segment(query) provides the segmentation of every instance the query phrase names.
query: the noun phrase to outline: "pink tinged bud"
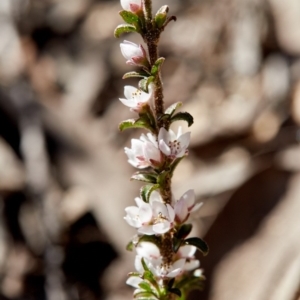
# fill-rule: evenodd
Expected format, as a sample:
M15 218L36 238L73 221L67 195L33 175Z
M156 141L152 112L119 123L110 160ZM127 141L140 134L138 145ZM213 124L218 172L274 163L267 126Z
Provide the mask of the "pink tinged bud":
M143 66L147 67L149 64L147 58L146 52L142 45L138 45L134 43L125 40L124 42L120 44L121 52L127 61L126 62L127 64L139 66Z
M121 0L121 5L124 10L130 11L135 13L142 9L142 1L140 0Z

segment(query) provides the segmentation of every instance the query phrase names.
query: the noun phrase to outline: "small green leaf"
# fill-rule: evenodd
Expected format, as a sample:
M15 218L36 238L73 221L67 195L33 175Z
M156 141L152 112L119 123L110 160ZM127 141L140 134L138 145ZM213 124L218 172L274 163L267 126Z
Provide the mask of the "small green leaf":
M168 283L168 288L171 289L172 288L175 281L175 278L172 278Z
M139 286L139 287L148 292L152 293L152 290L150 284L144 281L140 283Z
M194 246L204 254L202 255L207 255L209 251L209 248L206 242L199 238L195 237L194 237L192 238L191 238L184 240L184 244L188 245L192 245Z
M122 24L118 26L117 27L114 32L114 36L117 38L119 38L121 34L126 33L132 32L136 32L137 30L135 26L126 24Z
M182 244L182 240L174 237L173 240L173 250L176 254L177 252L181 246Z
M200 291L203 287L203 284L204 278L201 278L193 276L187 276L189 277L185 277L175 284L176 288L180 289L184 289L190 291L193 289L200 289Z
M152 273L146 264L143 257L142 259L141 257L141 262L144 270L151 273L152 275Z
M131 180L135 180L150 183L156 183L157 181L157 174L153 173L140 171L141 172L137 172L131 176Z
M169 11L169 7L166 5L165 5L161 7L158 11L155 16L155 23L157 28L162 28L166 20L168 11Z
M159 299L152 293L148 292L139 292L135 294L134 293L134 298L140 300L155 300ZM154 295L154 299L153 297Z
M178 239L183 239L191 232L192 228L192 224L183 224L179 229L176 235Z
M158 184L152 184L150 185L146 185L141 188L140 193L143 200L143 201L148 203L149 202L149 198L152 192L160 187L159 186Z
M146 77L145 74L143 74L136 72L126 72L128 73L124 74L122 78L125 79L135 77L145 78Z
M176 114L171 118L171 122L182 120L187 122L189 127L190 126L193 124L193 118L189 113L185 112L180 112Z
M137 272L130 272L128 275L128 277L132 277L130 276L135 277L141 277L141 274Z
M148 78L143 79L139 81L139 88L143 90L144 92L148 93L149 91L149 85L152 81L153 83L154 78L153 76L149 76Z
M133 128L143 128L155 133L155 128L153 128L151 124L152 122L149 118L148 114L143 114L140 118L136 119L129 119L124 121L119 124L119 130L122 131Z
M120 16L122 17L125 22L131 25L133 25L138 29L140 28L140 21L138 16L130 11L126 11L124 10L119 12ZM136 30L139 31L141 31L140 30Z
M133 251L134 245L132 241L131 241L127 244L126 249L128 251Z
M167 180L170 179L170 174L169 170L168 170L161 172L157 177L157 182L159 185L159 186L163 188Z
M156 61L152 67L151 70L151 74L152 76L156 76L156 75L159 71L162 65L165 60L165 58L161 57L160 58L156 60Z
M176 110L182 106L182 102L178 102L171 105L171 106L166 109L165 114L168 114L172 116Z

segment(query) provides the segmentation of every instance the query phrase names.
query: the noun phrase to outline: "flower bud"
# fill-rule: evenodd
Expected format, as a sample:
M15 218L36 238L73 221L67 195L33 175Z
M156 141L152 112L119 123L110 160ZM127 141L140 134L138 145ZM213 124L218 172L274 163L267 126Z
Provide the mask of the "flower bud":
M140 0L121 0L121 5L124 10L133 12L134 13L138 12L138 11L142 10L142 1Z
M120 44L121 51L123 56L127 59L126 63L131 65L148 67L149 65L147 57L146 52L142 45L138 45L134 43L125 40L124 42Z

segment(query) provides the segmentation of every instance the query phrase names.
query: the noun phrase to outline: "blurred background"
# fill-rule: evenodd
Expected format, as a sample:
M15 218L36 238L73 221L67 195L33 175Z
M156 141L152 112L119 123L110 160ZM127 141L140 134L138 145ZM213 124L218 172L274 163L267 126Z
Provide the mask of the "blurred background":
M118 0L0 0L0 300L84 300L102 299L113 300L132 299L132 289L125 286L126 274L133 269L134 254L126 251L125 246L135 232L123 220L125 207L132 204L140 185L128 180L134 169L128 165L122 148L130 145L130 139L139 136L139 131L118 132L119 121L135 116L117 100L123 96L124 84L137 85L137 80L122 80L122 75L131 70L120 53L119 41L113 37L113 29L122 22L118 14L121 7ZM164 4L170 4L170 13L179 19L170 24L161 37L160 54L166 58L163 73L166 106L177 101L184 102L183 109L194 116L190 154L179 167L172 184L177 199L189 188L195 189L197 200L205 204L193 217L194 234L205 239L211 248L208 257L198 255L207 278L204 291L192 293L191 299L216 300L300 300L300 144L300 0L167 0L163 2L153 0L155 9ZM124 39L140 43L139 35L127 35Z

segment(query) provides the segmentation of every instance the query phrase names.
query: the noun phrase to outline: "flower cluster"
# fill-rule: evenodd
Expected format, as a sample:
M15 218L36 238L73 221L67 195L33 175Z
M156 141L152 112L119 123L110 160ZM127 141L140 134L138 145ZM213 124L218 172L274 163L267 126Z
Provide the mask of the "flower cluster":
M163 5L153 19L151 9L151 0L121 0L121 5L124 10L119 13L126 23L118 26L115 31L115 36L119 37L123 32L136 32L140 34L147 45L147 52L143 45L138 45L126 40L120 44L122 54L126 60L126 63L140 70L126 73L123 78L135 77L140 78L138 87L124 86L124 98L118 99L135 114L136 118L123 121L119 127L121 131L130 128L142 128L148 130L148 134L142 134L139 139L131 139L131 148L124 148L129 163L139 170L130 178L146 183L141 189L139 197L135 198L136 206L130 206L125 209L126 214L124 218L129 225L137 229L137 236L128 244L128 250L136 250L135 268L136 272L130 273L127 283L135 288L134 299L157 299L166 300L187 295L191 289L201 287L203 276L199 268L200 262L195 257L196 249L200 250L205 255L208 251L208 247L202 239L195 237L187 238L193 226L187 222L191 213L200 207L202 203L195 203L195 195L193 190L188 190L177 201L171 190L171 180L175 169L182 159L188 155L188 148L190 140L190 132L183 133L180 126L175 133L170 127L173 123L179 120L187 121L189 127L193 122L193 118L188 112L175 112L181 107L181 103L176 103L164 110L161 76L160 72L164 59L158 56L157 45L161 33L171 20L176 20L175 16L167 17L168 7Z

